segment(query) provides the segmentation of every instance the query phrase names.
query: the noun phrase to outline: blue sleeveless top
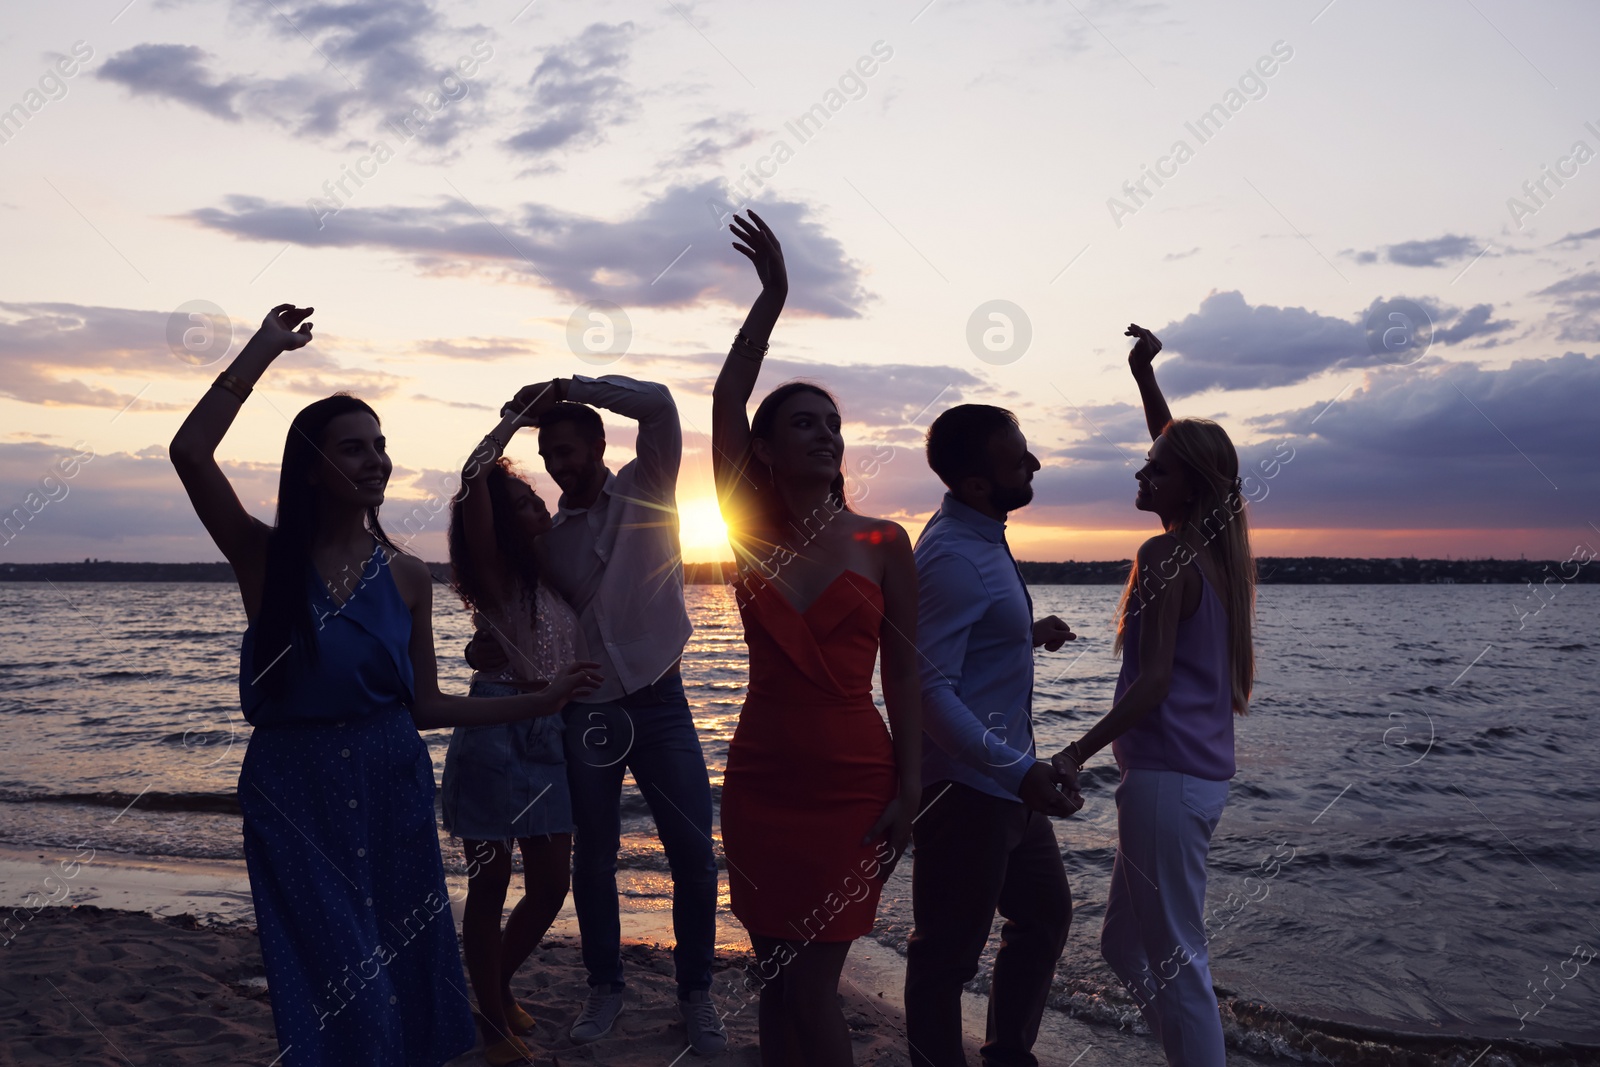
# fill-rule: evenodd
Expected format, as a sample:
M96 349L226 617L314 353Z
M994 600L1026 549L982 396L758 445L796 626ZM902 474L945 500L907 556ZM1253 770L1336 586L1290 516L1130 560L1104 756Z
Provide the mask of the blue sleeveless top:
M393 578L387 549L378 543L361 574L359 582L341 607L330 595L313 567L309 567L304 586L311 607L319 659L314 667L302 652L289 650L262 672L254 669L255 626L247 628L241 645L239 684L244 719L255 727L341 722L386 711L408 709L414 701L414 679L409 653L412 619ZM269 672L288 671L288 684L277 695L268 694L263 680Z
M1225 607L1201 570L1201 601L1193 616L1179 621L1169 691L1161 705L1116 739L1111 747L1121 769L1170 770L1213 781L1229 780L1236 773L1227 616ZM1113 700L1120 700L1139 673L1139 615L1130 615L1124 636L1122 665Z

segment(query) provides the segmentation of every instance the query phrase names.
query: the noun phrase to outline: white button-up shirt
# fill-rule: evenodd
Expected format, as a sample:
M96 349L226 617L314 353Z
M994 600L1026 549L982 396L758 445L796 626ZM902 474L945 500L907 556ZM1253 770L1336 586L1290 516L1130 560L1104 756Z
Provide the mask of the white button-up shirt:
M614 473L608 471L597 502L588 509L570 508L562 498L546 541L549 580L576 608L587 640L589 658L600 662L607 680L585 703L609 702L655 682L678 662L692 630L686 610L675 490L682 454L681 427L674 402L667 387L614 374L595 378L574 376L566 399L637 420L636 458Z

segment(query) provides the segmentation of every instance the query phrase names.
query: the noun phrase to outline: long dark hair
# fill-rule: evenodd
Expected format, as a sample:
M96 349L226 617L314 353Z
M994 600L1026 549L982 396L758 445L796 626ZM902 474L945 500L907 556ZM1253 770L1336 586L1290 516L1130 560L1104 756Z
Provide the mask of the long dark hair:
M798 518L789 513L777 491L770 468L756 461L752 452L746 463L746 472L753 484L757 505L757 519L768 527L768 532L776 535ZM838 400L820 384L804 380L795 380L780 385L770 392L759 404L750 422L750 438L770 441L774 431L778 411L785 401L798 393L809 392L825 399L838 409ZM837 510L850 510L845 494L845 477L842 469L830 485L829 502Z
M314 577L311 549L321 518L319 493L309 477L323 457L322 446L328 423L345 414L366 413L379 422L377 414L367 403L344 392L308 404L295 415L287 434L281 466L275 524L268 538L261 605L256 622L252 667L257 681L270 693L281 693L291 672L278 660L292 647L291 659L303 657L306 665L318 663L316 627L305 590L308 577ZM366 529L393 554L400 552L382 529L376 507L367 509Z
M486 469L484 484L491 505L493 535L502 573L513 577L518 585L523 596L531 596L537 588L540 572L533 540L516 520L509 487L513 481L532 487L508 457L503 457ZM469 611L475 610L486 601L493 602L496 598L490 594L491 578L485 567L487 561L475 558L469 550L466 534L463 502L469 489L465 485L453 499L448 534L448 545L453 587ZM507 598L506 607L515 611L516 599Z

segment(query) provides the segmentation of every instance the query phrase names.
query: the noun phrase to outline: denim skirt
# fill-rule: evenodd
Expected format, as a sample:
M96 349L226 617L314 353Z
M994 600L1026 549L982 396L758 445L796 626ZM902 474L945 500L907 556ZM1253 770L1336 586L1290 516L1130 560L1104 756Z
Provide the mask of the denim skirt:
M464 839L502 841L572 832L573 822L563 746L563 717L558 714L506 724L455 728L447 750L442 779L441 799L444 828L453 836ZM469 692L472 697L516 696L523 691L504 683L476 681Z

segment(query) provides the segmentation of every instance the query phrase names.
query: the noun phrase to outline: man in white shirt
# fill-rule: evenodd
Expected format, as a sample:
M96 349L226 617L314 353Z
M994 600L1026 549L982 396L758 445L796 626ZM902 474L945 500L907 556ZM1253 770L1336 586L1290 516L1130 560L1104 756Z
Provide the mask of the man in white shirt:
M676 407L666 387L613 374L597 378L579 376L526 386L512 404L539 426L539 450L547 472L562 491L552 529L545 536L545 580L566 597L579 617L589 659L599 662L606 682L582 702L570 702L565 710L567 771L574 812L573 891L591 994L571 1033L574 1042L590 1042L609 1032L624 1003L616 877L623 775L629 770L650 808L673 876L674 956L681 1008L693 1049L706 1055L726 1046L724 1028L709 996L719 875L711 842L712 807L708 773L678 670L691 627L685 607L675 488L683 446ZM604 465L605 431L596 407L637 421L636 458L613 473Z

